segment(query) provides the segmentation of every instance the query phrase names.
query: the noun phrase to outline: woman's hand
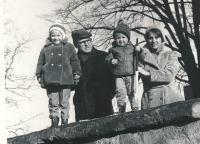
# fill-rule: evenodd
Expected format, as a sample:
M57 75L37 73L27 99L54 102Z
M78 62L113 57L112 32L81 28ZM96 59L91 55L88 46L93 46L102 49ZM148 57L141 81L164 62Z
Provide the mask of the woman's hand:
M150 76L150 73L149 72L144 70L142 67L138 67L138 69L139 73L145 76Z
M112 59L111 63L114 65L118 64L118 59Z
M135 47L135 51L140 52L141 48L142 47L136 46Z

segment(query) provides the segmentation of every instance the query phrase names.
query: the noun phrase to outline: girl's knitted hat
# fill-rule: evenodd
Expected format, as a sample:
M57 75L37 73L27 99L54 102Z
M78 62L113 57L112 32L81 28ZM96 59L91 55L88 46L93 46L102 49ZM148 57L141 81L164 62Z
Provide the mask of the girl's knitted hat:
M119 20L119 21L116 28L114 30L113 34L113 38L115 38L115 34L118 33L124 33L122 34L126 35L126 38L127 36L129 42L130 38L130 28L129 28L127 20L123 19Z
M66 31L64 27L61 23L60 21L56 21L51 27L50 25L49 32L49 36L51 33L51 31L56 30L58 30L60 33L61 31L61 33L63 37L64 40L66 33L65 35L65 31Z
M158 25L151 25L153 26L149 26L146 31L144 35L145 40L147 41L149 31L153 30L151 29L155 29L159 30L162 36L162 37L163 42L165 42L165 38L164 29L162 28Z

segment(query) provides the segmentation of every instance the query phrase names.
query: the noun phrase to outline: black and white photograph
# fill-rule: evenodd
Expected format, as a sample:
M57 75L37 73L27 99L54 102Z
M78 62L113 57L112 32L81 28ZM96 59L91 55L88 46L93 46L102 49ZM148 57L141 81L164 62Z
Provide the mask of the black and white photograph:
M0 30L2 34L1 38L2 46L0 65L3 67L0 72L1 110L1 133L0 144L17 144L200 144L200 138L200 9L200 0L42 0L2 0L0 8L2 24Z

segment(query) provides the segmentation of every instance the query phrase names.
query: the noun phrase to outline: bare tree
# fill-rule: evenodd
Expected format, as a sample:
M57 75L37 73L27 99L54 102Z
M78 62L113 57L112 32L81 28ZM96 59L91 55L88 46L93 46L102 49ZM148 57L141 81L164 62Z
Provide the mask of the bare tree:
M29 132L30 125L29 122L37 117L42 114L37 114L33 116L28 115L24 117L17 118L16 116L20 111L20 105L17 103L23 101L25 102L30 101L30 97L28 96L26 92L31 89L32 84L34 80L34 75L32 76L27 76L22 73L16 71L18 63L20 62L20 58L24 53L25 55L26 51L29 47L29 45L32 41L31 35L27 34L21 34L15 25L15 21L6 19L3 24L4 28L4 32L3 34L5 42L4 49L4 55L5 71L4 69L5 77L5 82L6 98L5 98L7 114L12 114L13 116L10 120L8 117L7 122L7 131L9 132L10 136L15 136L20 134L24 134L28 132ZM21 68L22 72L24 68ZM14 123L12 120L15 119ZM10 121L12 121L10 124L9 120Z
M72 0L66 1L60 0L56 0L57 3L63 3L63 7L56 10L55 16L59 17L71 30L82 28L92 31L94 35L94 42L97 42L99 47L103 49L110 47L110 43L112 38L112 31L115 26L117 21L122 17L127 19L131 27L131 29L134 33L134 36L139 37L141 43L145 40L140 36L143 36L145 31L146 27L154 23L160 24L164 25L169 34L167 38L166 46L181 53L182 57L180 58L180 62L183 69L187 73L188 79L181 76L176 78L190 84L193 90L193 93L195 98L199 97L200 89L199 90L200 84L200 62L200 44L199 29L200 19L199 14L200 0ZM43 18L50 20L52 19L46 14Z
M17 63L20 58L20 55L25 52L25 51L28 47L28 45L32 40L30 35L21 36L13 25L14 25L14 22L11 20L5 20L3 24L4 28L4 32L3 34L6 41L5 45L4 46L4 51L5 71L5 88L9 93L7 97L6 98L6 103L12 105L16 105L17 103L17 101L12 98L13 95L21 97L25 97L28 98L25 94L26 91L29 90L32 83L34 79L33 77L23 76L21 73L17 74L15 70L16 68Z

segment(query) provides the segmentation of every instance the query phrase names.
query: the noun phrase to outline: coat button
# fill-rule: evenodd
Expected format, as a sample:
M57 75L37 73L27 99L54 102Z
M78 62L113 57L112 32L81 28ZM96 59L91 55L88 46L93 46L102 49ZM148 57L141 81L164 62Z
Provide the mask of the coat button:
M54 64L51 64L51 66L54 66Z
M154 98L150 98L149 101L152 101L153 99Z
M163 100L162 96L160 99L161 100Z
M57 55L61 56L61 54L59 54Z
M53 53L50 54L53 55Z
M61 66L61 64L60 64L57 66Z

